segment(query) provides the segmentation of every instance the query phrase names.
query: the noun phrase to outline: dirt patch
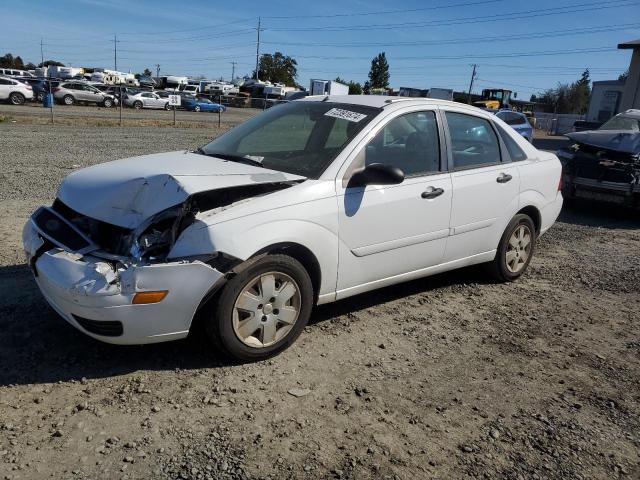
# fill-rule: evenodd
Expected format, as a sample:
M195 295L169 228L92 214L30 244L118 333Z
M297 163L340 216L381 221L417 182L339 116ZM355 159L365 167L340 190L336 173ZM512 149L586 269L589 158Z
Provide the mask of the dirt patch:
M582 204L563 212L558 223L539 240L530 271L512 284L492 284L480 269L467 269L391 287L319 308L297 343L290 350L267 362L236 366L218 358L200 337L167 344L120 348L96 342L71 328L46 305L21 259L20 228L33 208L52 199L59 180L74 168L145 151L175 150L204 143L212 131L192 129L107 129L3 124L0 136L14 140L1 151L4 208L0 237L0 478L19 478L314 479L477 478L531 479L639 478L640 416L640 221L635 213Z

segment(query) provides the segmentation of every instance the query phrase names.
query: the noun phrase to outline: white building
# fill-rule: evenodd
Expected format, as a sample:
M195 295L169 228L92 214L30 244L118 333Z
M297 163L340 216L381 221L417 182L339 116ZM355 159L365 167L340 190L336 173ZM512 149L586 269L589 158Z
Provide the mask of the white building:
M632 49L632 55L629 68L629 74L626 80L623 94L620 105L620 111L624 111L628 109L640 109L640 39L630 41L618 45L619 49Z
M605 122L616 114L620 112L620 107L623 94L625 87L625 82L618 80L609 80L607 81L597 81L593 82L591 96L587 113L586 120L590 122Z

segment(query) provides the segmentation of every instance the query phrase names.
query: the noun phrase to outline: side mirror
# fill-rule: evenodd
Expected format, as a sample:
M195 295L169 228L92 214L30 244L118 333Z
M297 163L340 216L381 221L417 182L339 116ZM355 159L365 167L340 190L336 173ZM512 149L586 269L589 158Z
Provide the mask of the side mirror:
M402 183L405 177L403 171L397 167L378 163L374 163L358 170L352 175L348 183L348 187L356 187L370 185L393 185Z

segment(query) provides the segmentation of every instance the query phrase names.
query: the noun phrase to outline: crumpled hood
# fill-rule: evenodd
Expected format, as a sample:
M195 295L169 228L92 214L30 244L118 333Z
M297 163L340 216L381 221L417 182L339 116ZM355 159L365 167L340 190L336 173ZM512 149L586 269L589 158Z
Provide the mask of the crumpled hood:
M58 190L58 198L73 210L92 218L132 230L153 215L183 202L191 195L196 193L246 185L304 180L304 177L259 167L183 151L177 151L129 158L92 166L72 173L64 179Z
M590 131L569 133L565 134L567 137L576 142L592 146L626 153L635 154L640 153L640 133L623 130L594 130Z

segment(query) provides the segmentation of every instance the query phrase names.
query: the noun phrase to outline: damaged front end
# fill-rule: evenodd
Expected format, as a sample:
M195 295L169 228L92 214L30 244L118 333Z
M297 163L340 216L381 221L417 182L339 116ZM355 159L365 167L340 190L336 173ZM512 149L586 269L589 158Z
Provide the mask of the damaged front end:
M570 148L559 151L558 156L563 166L563 197L568 198L581 198L618 204L640 209L640 152L634 153L580 142L576 142Z
M201 214L211 215L257 197L292 186L295 182L279 182L237 186L192 194L183 202L153 215L134 228L126 228L83 215L58 198L51 207L40 207L32 216L23 229L23 243L28 261L35 275L37 284L50 305L71 324L88 334L103 341L126 344L145 343L181 338L187 335L195 312L210 292L224 281L225 274L241 260L220 252L176 258L171 256L172 247L183 232L196 222ZM140 316L140 307L145 309L144 318Z

